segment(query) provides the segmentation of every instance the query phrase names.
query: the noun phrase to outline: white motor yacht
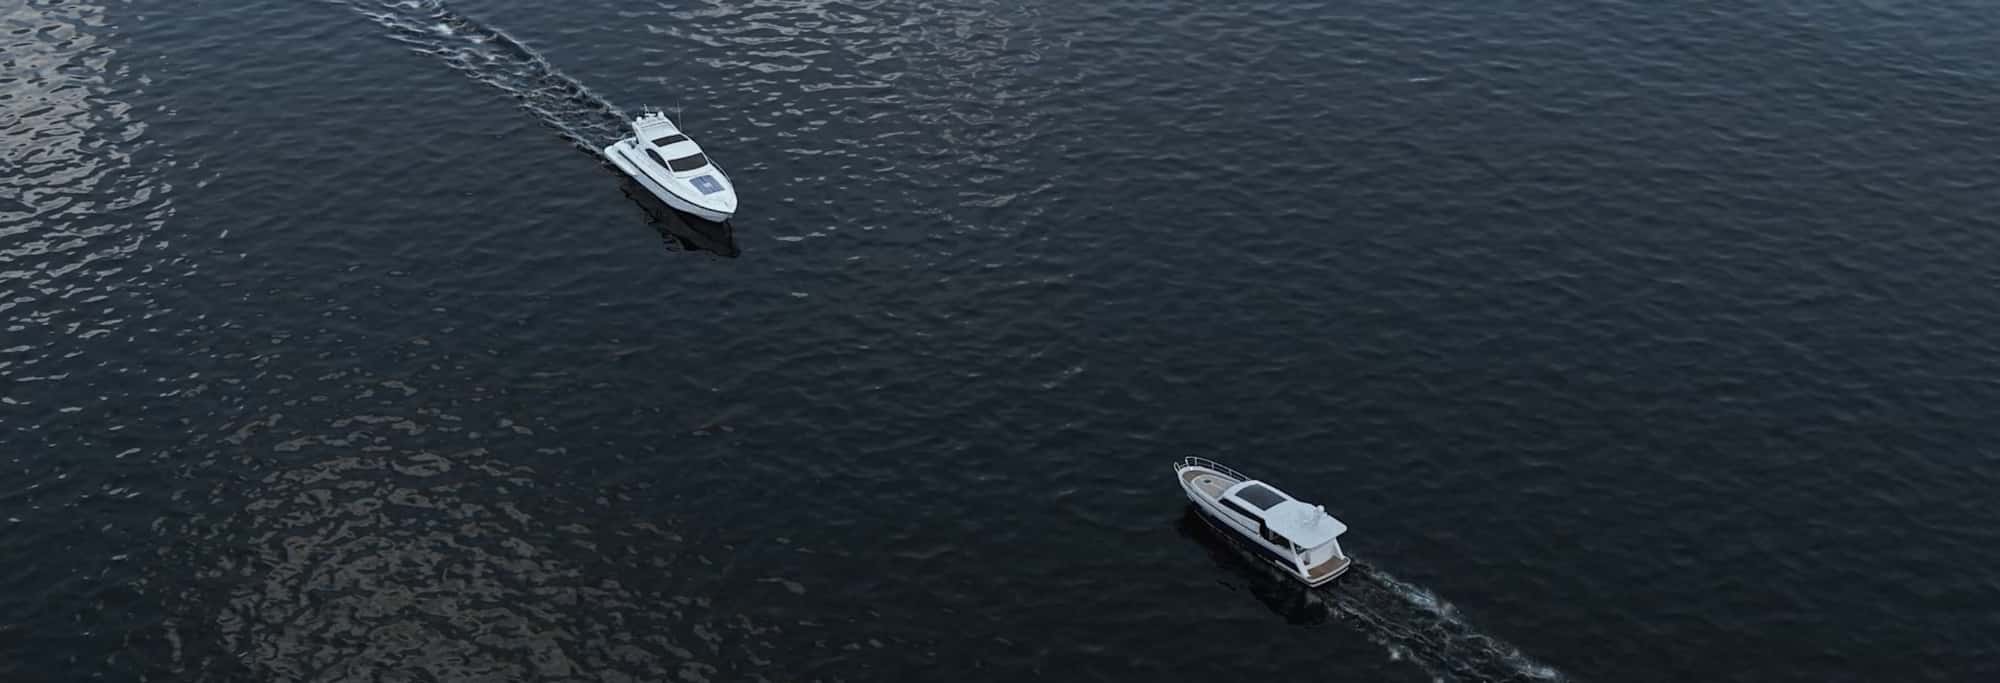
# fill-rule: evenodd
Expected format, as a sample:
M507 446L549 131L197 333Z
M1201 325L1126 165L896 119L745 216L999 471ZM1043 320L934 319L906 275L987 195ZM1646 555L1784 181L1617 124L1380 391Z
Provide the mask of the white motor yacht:
M731 179L664 113L650 112L637 117L632 124L633 135L604 148L603 153L608 160L674 209L716 222L727 221L737 209L737 198Z
M1348 527L1325 512L1324 507L1303 503L1278 489L1211 460L1189 456L1174 464L1175 476L1189 499L1212 524L1282 571L1313 587L1326 584L1345 572L1351 563L1336 540Z

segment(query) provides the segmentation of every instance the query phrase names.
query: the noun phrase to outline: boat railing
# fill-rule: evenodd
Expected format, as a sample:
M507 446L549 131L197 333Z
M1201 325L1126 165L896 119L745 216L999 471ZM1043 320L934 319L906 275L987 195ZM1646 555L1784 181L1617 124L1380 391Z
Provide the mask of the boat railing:
M1206 468L1234 478L1240 481L1250 481L1249 477L1231 468L1211 460L1195 456L1186 456L1175 464L1174 468L1176 472L1186 467L1197 466Z

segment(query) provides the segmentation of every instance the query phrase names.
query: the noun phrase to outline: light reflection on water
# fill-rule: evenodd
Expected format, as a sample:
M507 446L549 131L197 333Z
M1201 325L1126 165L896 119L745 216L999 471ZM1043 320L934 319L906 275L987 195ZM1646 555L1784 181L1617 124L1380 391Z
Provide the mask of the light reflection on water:
M547 482L535 469L508 462L504 454L533 452L536 427L506 420L472 420L443 410L421 409L411 416L361 414L308 426L280 413L249 421L222 439L221 449L254 470L257 460L276 465L249 481L217 486L210 494L236 511L211 520L191 519L185 540L164 552L159 566L197 565L194 581L168 574L148 578L153 587L182 603L165 626L175 647L172 668L207 673L240 669L260 680L569 680L759 680L786 629L719 609L699 587L703 570L729 553L686 537L673 521L634 518L632 496L622 491L582 491Z
M167 249L163 227L175 213L175 189L163 176L177 162L151 138L151 111L136 108L129 97L150 84L117 40L105 7L91 2L0 2L0 451L9 470L1 523L0 554L15 559L0 588L0 631L14 648L0 658L0 678L9 679L17 662L79 657L76 634L115 632L117 621L140 609L128 607L118 579L130 570L134 537L108 516L159 503L142 478L139 453L150 447L133 428L166 377L141 353L173 305L162 296L165 286L196 268ZM54 622L74 630L44 628Z
M42 341L51 336L75 343L114 333L130 321L129 312L115 311L104 302L150 275L126 262L173 212L171 186L157 179L144 123L129 105L109 95L107 81L130 77L95 33L104 21L102 9L88 4L23 3L0 13L0 54L6 55L6 78L0 80L0 312L10 339ZM37 374L34 365L61 352L50 343L33 350L9 343L8 355L0 358L0 377L22 381Z
M353 0L268 6L37 1L0 5L0 506L0 680L68 680L129 648L161 647L168 678L249 681L350 677L804 678L828 648L884 667L925 658L926 650L820 633L839 615L941 634L958 678L1287 678L1328 665L1364 680L1488 671L1538 677L1507 642L1582 678L1808 680L1875 668L1927 680L1987 680L1992 590L1965 566L1991 566L1994 339L1990 171L1991 50L1972 7L1814 14L1629 2L1557 19L1526 5L1372 3L1335 14L1309 3L720 2L693 5ZM1227 452L1356 513L1358 553L1395 573L1356 571L1331 605L1296 592L1199 588L1236 579L1172 537L1158 465L1181 448ZM664 258L589 147L622 127L612 103L686 107L747 194L741 260ZM736 239L659 221L674 243L728 254ZM1770 26L1845 38L1772 44ZM818 545L809 559L762 542L783 535Z

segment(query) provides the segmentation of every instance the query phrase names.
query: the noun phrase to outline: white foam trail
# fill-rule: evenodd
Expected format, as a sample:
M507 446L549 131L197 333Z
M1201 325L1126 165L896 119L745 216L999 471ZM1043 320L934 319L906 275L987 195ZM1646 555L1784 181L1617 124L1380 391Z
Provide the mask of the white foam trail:
M349 8L390 30L391 37L410 46L414 51L439 57L448 65L470 77L512 95L527 110L581 148L594 154L603 146L622 136L628 118L620 109L555 68L539 54L503 32L461 15L439 0L327 0Z
M1410 660L1441 681L1514 681L1557 682L1569 680L1561 672L1522 653L1518 648L1486 634L1464 619L1452 605L1425 589L1400 580L1379 569L1357 562L1350 572L1325 593L1333 609L1339 616L1362 625L1364 631L1387 649L1392 660Z
M1251 556L1231 532L1214 529L1211 521L1191 508L1184 516L1182 530L1201 541L1220 565L1247 570L1257 578L1247 588L1266 605L1294 623L1322 623L1330 617L1353 625L1362 635L1383 648L1389 661L1410 662L1439 682L1476 682L1557 683L1569 680L1563 673L1522 653L1518 648L1483 632L1463 616L1459 610L1429 590L1410 584L1357 559L1344 577L1323 588L1308 588L1262 559Z

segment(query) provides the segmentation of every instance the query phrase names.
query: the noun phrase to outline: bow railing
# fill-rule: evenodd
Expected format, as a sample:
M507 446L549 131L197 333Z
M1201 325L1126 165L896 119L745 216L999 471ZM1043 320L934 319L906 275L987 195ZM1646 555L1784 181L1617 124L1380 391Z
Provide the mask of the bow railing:
M1250 481L1249 477L1231 468L1211 460L1195 456L1186 456L1175 463L1173 467L1176 472L1186 467L1195 466L1203 467L1234 478L1240 481Z

